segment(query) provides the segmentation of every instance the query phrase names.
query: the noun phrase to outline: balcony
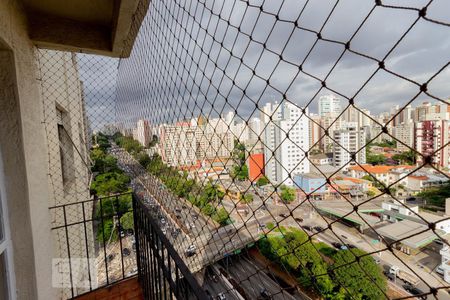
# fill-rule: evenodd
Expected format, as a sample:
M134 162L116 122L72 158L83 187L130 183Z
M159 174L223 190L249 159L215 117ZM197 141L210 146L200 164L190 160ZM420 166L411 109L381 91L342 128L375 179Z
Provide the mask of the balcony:
M75 203L50 207L51 214L56 220L52 229L59 239L64 240L63 247L60 251L65 258L54 261L54 268L60 272L54 275L55 284L63 291L61 297L81 300L90 299L111 299L115 297L128 300L147 299L207 299L206 295L174 247L173 243L168 240L156 220L160 212L150 209L144 198L131 193L127 193L106 197L96 198Z

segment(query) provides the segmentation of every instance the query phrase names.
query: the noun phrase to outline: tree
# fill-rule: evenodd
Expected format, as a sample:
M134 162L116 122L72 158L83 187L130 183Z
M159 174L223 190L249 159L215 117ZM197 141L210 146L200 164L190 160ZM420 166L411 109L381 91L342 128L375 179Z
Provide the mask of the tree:
M108 172L103 174L96 176L91 186L92 192L98 195L103 195L105 196L118 193L124 192L128 190L128 185L130 181L130 178L124 174L119 172Z
M392 158L400 164L403 164L412 165L416 164L416 157L417 155L415 151L411 150L408 151L393 155Z
M239 165L235 165L232 170L231 175L232 178L241 181L243 181L249 178L248 175L248 168L246 164L240 166Z
M247 203L245 204L253 202L254 198L255 197L251 194L247 194L249 193L245 194L241 194L241 199L239 200L243 203Z
M281 194L280 196L282 201L286 202L284 203L289 203L295 200L296 196L296 192L294 188L291 188L285 185L283 185L279 188L281 189Z
M145 168L150 164L151 160L148 154L143 152L139 152L136 157L139 163Z
M385 163L386 162L386 158L384 155L380 154L375 154L369 153L371 152L367 150L366 155L366 161L368 164L375 165L380 165Z
M433 205L441 207L445 207L445 204L446 198L450 198L450 182L448 182L439 187L430 188L422 191L417 194L417 197L421 198L426 199L427 203Z
M157 135L153 135L152 138L152 139L149 143L148 147L152 147L156 146L156 145L159 141L158 137Z
M262 176L257 180L256 185L260 187L265 185L269 184L269 180L266 178L268 177Z
M120 221L121 227L125 230L134 229L134 223L133 212L131 211L129 212L124 213L120 219Z
M336 251L332 257L335 263L330 266L329 271L334 275L336 283L339 283L349 293L348 298L357 299L380 299L385 298L383 292L386 292L387 285L386 280L382 273L382 271L375 262L373 258L360 249L355 248L351 250L346 250Z
M223 226L228 224L229 222L229 213L223 208L221 208L217 210L216 211L212 218L218 223Z

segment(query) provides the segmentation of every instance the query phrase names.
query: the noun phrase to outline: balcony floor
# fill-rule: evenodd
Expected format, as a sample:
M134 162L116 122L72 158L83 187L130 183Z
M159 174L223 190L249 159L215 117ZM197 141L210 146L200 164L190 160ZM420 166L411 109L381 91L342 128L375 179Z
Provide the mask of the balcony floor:
M138 277L136 276L131 278L130 278L111 285L107 287L101 288L91 292L75 298L73 299L80 300L136 300L142 300L144 299L141 287L138 281Z

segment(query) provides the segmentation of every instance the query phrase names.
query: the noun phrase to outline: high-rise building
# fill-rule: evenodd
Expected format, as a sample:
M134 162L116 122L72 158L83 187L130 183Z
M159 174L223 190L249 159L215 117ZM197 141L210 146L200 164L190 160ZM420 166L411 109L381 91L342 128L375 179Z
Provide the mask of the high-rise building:
M248 122L248 138L247 143L250 144L254 144L259 141L258 140L258 139L262 132L263 126L263 125L260 119L255 117L253 118L251 118Z
M232 130L235 126L229 126L223 118L217 118L211 120L205 124L197 127L195 136L196 144L196 158L201 161L207 159L226 158L230 157L234 147L234 142L235 136Z
M284 102L279 105L276 103L271 106L270 115L272 115L272 120L267 125L264 131L264 147L265 173L269 180L274 183L281 183L293 186L293 182L289 175L301 173L308 173L310 169L309 161L305 157L305 152L309 150L309 119L302 113L302 109L288 102Z
M414 148L414 141L415 135L414 124L413 122L409 122L407 123L403 123L392 127L392 134L397 141L397 149L401 151L408 151L411 149L409 148Z
M438 166L446 168L450 167L450 147L448 146L450 135L450 120L437 120L435 121L425 121L417 123L415 132L416 138L416 142L415 149L424 156L432 156L432 163ZM418 154L418 161L422 162L422 156Z
M339 167L345 166L344 169L348 168L350 165L354 165L355 161L351 161L352 154L355 154L355 159L357 163L364 164L366 161L366 153L365 149L361 149L365 144L366 138L366 134L364 129L358 126L356 122L347 122L342 125L341 129L333 131L333 138L335 142L333 144L333 162L334 166Z
M319 148L320 148L323 134L323 130L321 127L321 118L319 115L315 114L310 114L309 117L309 132L310 142L309 140L310 147Z
M196 127L190 126L190 123L184 122L179 122L173 125L165 125L160 126L160 142L159 144L161 157L164 162L171 166L179 167L180 166L190 166L198 164L196 154L197 149L196 134Z
M136 133L136 137L135 138L139 143L145 147L147 147L151 140L151 132L148 120L139 120L137 123Z
M333 114L338 115L341 111L341 105L340 98L337 97L333 95L324 95L319 98L318 108L318 112L320 116L324 116L328 114Z

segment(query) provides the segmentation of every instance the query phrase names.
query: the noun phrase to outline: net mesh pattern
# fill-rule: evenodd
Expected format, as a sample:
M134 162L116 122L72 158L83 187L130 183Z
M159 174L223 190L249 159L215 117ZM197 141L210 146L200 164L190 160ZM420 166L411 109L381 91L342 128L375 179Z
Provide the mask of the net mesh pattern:
M129 185L152 209L163 230L192 272L204 272L204 288L216 296L222 292L235 299L237 293L248 300L261 297L286 298L398 299L421 295L446 300L450 268L443 259L450 256L446 234L450 231L450 218L446 213L445 197L450 197L449 184L450 149L449 52L450 23L446 1L240 1L152 0L146 16L135 16L143 21L130 56L120 59L37 49L43 97L44 121L49 142L49 181L55 196L55 206L90 199L93 190L101 197L116 192L102 186L99 177L112 170L98 169L93 151L100 146L99 139L109 144L104 151L130 179ZM90 248L97 254L98 221L85 238L86 229L70 232L70 248L66 231L55 231L61 256ZM81 220L78 206L65 212L56 209L52 216L55 226L63 225L65 219ZM228 285L215 282L216 275L227 279ZM94 203L88 210L95 219ZM443 269L443 277L435 271Z

